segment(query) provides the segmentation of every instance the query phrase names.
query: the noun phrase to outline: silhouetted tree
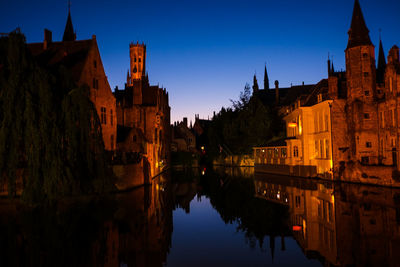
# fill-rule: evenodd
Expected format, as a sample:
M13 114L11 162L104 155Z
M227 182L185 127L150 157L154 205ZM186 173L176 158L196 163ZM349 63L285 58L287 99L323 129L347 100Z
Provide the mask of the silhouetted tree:
M66 69L61 66L48 70L38 64L31 55L26 46L25 37L18 32L14 32L0 39L0 180L8 184L9 195L16 195L16 179L18 175L23 177L24 190L22 196L25 201L39 201L47 199L54 199L64 195L94 192L104 192L107 188L112 189L112 172L107 165L104 155L104 147L99 119L96 111L89 97L89 87L76 87Z

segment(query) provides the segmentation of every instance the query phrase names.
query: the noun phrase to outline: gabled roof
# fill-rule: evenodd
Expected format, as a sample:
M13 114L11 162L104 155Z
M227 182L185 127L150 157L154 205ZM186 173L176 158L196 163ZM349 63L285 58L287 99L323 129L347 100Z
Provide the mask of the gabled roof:
M82 72L87 58L88 53L95 42L92 38L88 40L83 40L71 42L53 42L49 44L45 50L43 43L32 43L27 45L33 56L37 59L39 63L47 67L51 67L61 65L65 66L71 73L75 81L79 81Z
M372 45L372 43L369 36L369 31L366 25L361 9L360 5L358 0L355 0L352 19L351 24L351 26L348 33L349 34L349 38L348 42L347 49L358 46L365 45Z

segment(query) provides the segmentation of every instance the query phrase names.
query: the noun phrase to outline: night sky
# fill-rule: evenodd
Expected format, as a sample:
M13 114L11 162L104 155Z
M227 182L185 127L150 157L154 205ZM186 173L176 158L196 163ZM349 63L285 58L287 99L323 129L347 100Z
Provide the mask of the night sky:
M129 65L129 43L139 41L147 44L147 67L151 84L161 84L169 91L172 121L180 120L184 115L192 119L196 113L205 118L222 107L231 105L229 99L236 99L247 81L252 86L252 78L256 71L261 89L263 85L264 62L267 64L271 88L277 79L282 87L303 83L310 84L327 77L326 63L328 52L333 56L335 69L345 68L344 53L346 47L354 0L323 1L275 0L252 1L248 0L234 1L217 0L157 1L150 0L132 1L116 1L72 1L71 6L72 21L79 40L90 39L93 34L97 35L97 40L105 69L111 88L117 85L122 89L126 79L126 75ZM43 29L48 27L53 33L53 41L61 40L66 21L68 9L67 1L0 1L0 32L9 32L19 26L29 42L43 42ZM395 44L400 45L400 0L365 1L360 0L361 5L372 41L377 47L379 43L379 29L382 29L382 37L385 53Z

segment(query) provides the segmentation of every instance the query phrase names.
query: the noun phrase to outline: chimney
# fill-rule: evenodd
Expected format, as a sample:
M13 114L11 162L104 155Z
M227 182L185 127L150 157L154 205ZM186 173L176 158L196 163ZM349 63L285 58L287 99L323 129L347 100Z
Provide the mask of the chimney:
M43 49L46 50L47 50L48 46L51 44L52 40L52 32L50 30L46 29L44 29L44 36Z
M275 97L276 99L275 100L277 106L279 103L279 81L277 80L275 80Z
M187 117L185 117L183 118L183 122L185 126L186 128L187 126L188 121Z

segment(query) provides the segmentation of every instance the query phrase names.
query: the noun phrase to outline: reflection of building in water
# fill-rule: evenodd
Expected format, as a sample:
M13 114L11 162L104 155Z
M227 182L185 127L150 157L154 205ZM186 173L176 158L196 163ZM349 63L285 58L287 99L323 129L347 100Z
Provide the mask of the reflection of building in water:
M337 236L339 245L338 252L341 257L341 261L343 265L351 265L356 264L362 266L400 266L399 256L400 254L400 190L391 190L387 188L347 185L341 185L335 188L336 212L337 221L341 223L336 226L338 235Z
M255 185L257 196L290 207L291 219L293 227L293 235L308 257L315 257L324 263L346 266L350 265L363 266L369 265L374 266L399 266L395 259L400 253L400 190L395 191L387 188L382 188L353 185L336 185L329 183L322 183L296 178L286 179L256 176Z
M293 235L300 245L308 257L321 257L334 265L338 264L337 257L335 229L334 202L333 189L325 187L323 184L317 184L309 180L293 179L278 179L270 178L266 179L263 178L255 180L256 196L278 203L289 206L291 216L291 222L294 230Z
M170 190L166 190L166 183L163 177L157 177L151 185L129 192L119 194L116 198L116 202L110 199L105 203L90 199L74 201L70 199L59 204L54 208L49 207L45 209L37 208L33 210L5 199L0 200L0 245L1 251L0 266L163 266L171 244L172 226L172 211Z
M171 245L172 225L172 211L170 190L166 190L166 181L162 176L154 179L152 185L148 187L144 187L127 194L121 194L119 197L121 204L115 216L121 216L121 220L117 219L119 227L119 252L120 264L125 264L128 266L161 266L165 263L168 251Z

